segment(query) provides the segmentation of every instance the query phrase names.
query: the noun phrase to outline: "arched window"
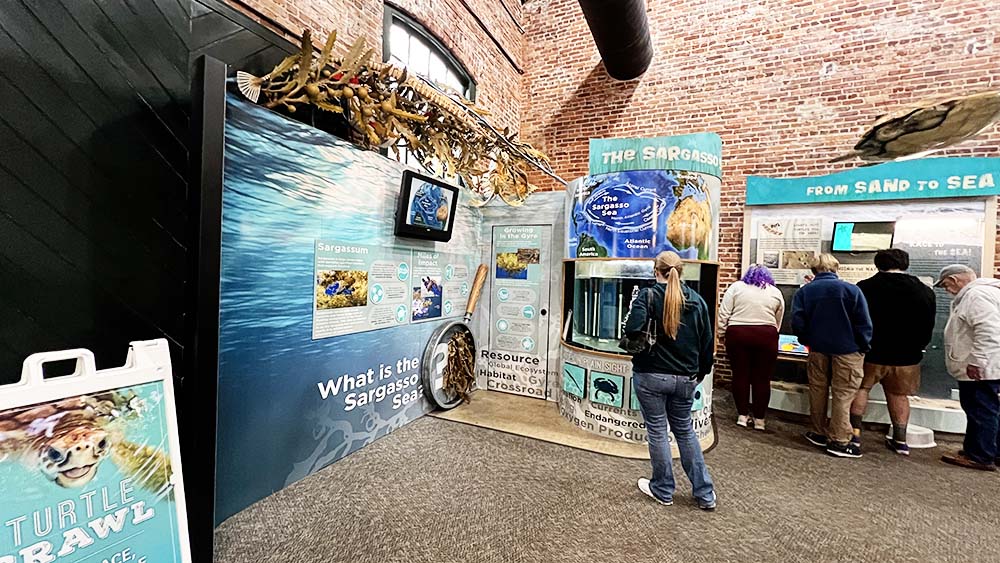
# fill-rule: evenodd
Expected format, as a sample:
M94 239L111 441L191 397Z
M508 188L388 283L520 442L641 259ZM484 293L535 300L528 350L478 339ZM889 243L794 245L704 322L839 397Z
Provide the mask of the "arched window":
M406 68L411 72L431 81L444 88L456 91L471 101L475 99L475 84L468 73L457 59L432 35L422 26L411 18L391 6L385 5L385 11L383 33L383 60L397 66ZM399 161L421 167L401 145Z

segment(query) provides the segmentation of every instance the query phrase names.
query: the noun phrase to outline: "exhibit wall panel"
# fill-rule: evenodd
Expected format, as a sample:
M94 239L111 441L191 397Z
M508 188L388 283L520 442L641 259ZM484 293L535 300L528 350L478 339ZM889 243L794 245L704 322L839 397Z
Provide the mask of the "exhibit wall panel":
M792 297L809 271L804 261L821 252L831 252L834 224L838 222L896 222L892 247L907 251L910 256L909 272L931 285L942 267L954 263L968 264L977 270L989 272L993 258L995 223L989 213L996 213L993 199L975 199L925 200L853 204L818 204L751 207L748 215L747 241L743 267L753 263L763 263L771 268L786 301L786 313L782 323L782 333L790 333ZM950 399L954 381L946 372L944 363L943 332L949 314L950 296L940 288L936 289L937 315L933 336L922 363L921 398ZM874 252L834 252L841 264L839 277L853 282L870 277L877 271L872 263Z
M421 294L430 279L444 287L445 299L453 276L471 274L479 257L480 215L461 198L451 241L446 244L393 237L394 216L404 168L398 163L230 95L227 105L221 256L216 522L220 522L252 503L307 476L431 410L420 383L419 362L430 335L445 317L463 313L465 306L445 307L440 302L421 309L409 298L421 293L420 302L434 301L435 293ZM438 260L440 275L428 270ZM314 324L322 316L334 324Z
M482 241L482 263L493 264L497 259L494 235L505 228L515 229L506 237L530 235L536 228L547 233L539 252L541 263L536 266L540 276L536 279L512 280L501 279L501 284L497 283L497 269L488 277L482 293L482 300L472 326L479 348L477 362L477 387L521 394L554 401L559 387L560 317L563 282L562 273L565 254L560 240L565 229L565 198L563 193L533 193L527 204L514 210L499 201L481 209L483 218ZM538 348L531 350L519 349L518 342L497 346L497 337L502 336L496 323L514 319L521 324L529 324L532 339L538 342ZM531 291L516 308L510 300L501 301L498 292L501 286L514 287L520 284ZM501 245L506 249L513 248L506 239Z

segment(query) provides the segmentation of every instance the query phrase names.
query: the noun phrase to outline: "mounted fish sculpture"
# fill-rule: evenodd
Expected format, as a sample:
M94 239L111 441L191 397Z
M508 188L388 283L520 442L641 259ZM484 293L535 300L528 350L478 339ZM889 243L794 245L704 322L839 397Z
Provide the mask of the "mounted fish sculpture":
M280 107L294 113L299 105L311 105L321 110L343 115L353 130L352 142L369 149L386 148L398 154L401 145L432 174L459 177L474 196L473 205L485 205L495 194L510 206L521 205L537 187L528 180L528 169L534 169L566 185L565 181L554 173L545 154L520 140L506 128L500 131L484 118L490 114L458 94L394 66L372 61L373 52L360 37L343 57L336 58L332 55L337 33L331 33L322 51L317 56L308 29L304 33L299 53L289 56L264 77L257 77L243 71L237 72L237 86L247 98L268 108Z
M857 158L872 163L918 158L971 139L989 128L1000 119L1000 91L982 91L974 94L931 101L923 101L907 105L891 113L879 117L871 127L864 133L852 152L829 161L838 162Z

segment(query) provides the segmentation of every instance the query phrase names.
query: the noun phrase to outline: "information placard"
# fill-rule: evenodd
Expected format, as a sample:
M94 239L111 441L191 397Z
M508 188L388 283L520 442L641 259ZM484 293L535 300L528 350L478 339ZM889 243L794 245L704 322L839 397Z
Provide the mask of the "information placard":
M548 238L548 226L508 226L493 227L491 319L487 381L489 389L541 398L545 397L547 366L547 324L541 323L548 294L548 262L547 249L543 249L543 240Z
M319 339L374 330L412 323L458 316L464 311L470 288L471 257L430 251L417 251L402 247L361 245L328 241L316 241L313 328L312 339Z
M757 262L769 268L777 284L801 284L805 275L809 273L811 260L820 254L822 249L822 233L823 219L819 217L804 217L802 218L781 218L761 220L757 226L757 247L756 252Z
M0 520L0 563L42 562L111 561L187 563L191 561L168 347L166 340L132 343L126 367L96 372L92 353L82 350L37 354L27 358L21 383L0 388ZM42 376L42 363L76 358L76 374L47 380Z

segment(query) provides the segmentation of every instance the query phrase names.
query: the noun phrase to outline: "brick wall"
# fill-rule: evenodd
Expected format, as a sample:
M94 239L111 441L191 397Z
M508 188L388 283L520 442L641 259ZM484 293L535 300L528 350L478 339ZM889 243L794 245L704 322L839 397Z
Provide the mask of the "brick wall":
M709 2L646 0L655 53L651 68L639 79L625 83L613 81L605 74L577 0L532 0L523 8L527 35L525 90L530 93L522 109L521 137L548 152L559 175L569 180L587 173L588 138L671 135L713 130L723 137L724 174L719 257L724 287L736 278L741 261L744 194L746 175L803 176L836 172L857 164L828 164L829 159L850 149L866 126L889 107L926 98L1000 85L1000 13L993 0L808 0L716 0ZM1000 134L995 127L978 142L944 154L1000 157ZM538 175L534 181L548 188L558 188L553 181Z
M411 16L437 37L468 70L477 84L477 103L490 111L501 128L507 126L514 130L519 128L523 95L521 73L517 70L524 67L524 32L521 26L522 10L519 0L397 0L388 3ZM383 0L226 0L232 5L266 25L275 23L299 36L304 29L312 29L314 41L322 42L330 31L337 30L342 53L358 36L364 36L375 51L377 60L381 60L384 5ZM483 27L487 27L500 45L495 44ZM504 56L503 51L507 52L513 63Z

